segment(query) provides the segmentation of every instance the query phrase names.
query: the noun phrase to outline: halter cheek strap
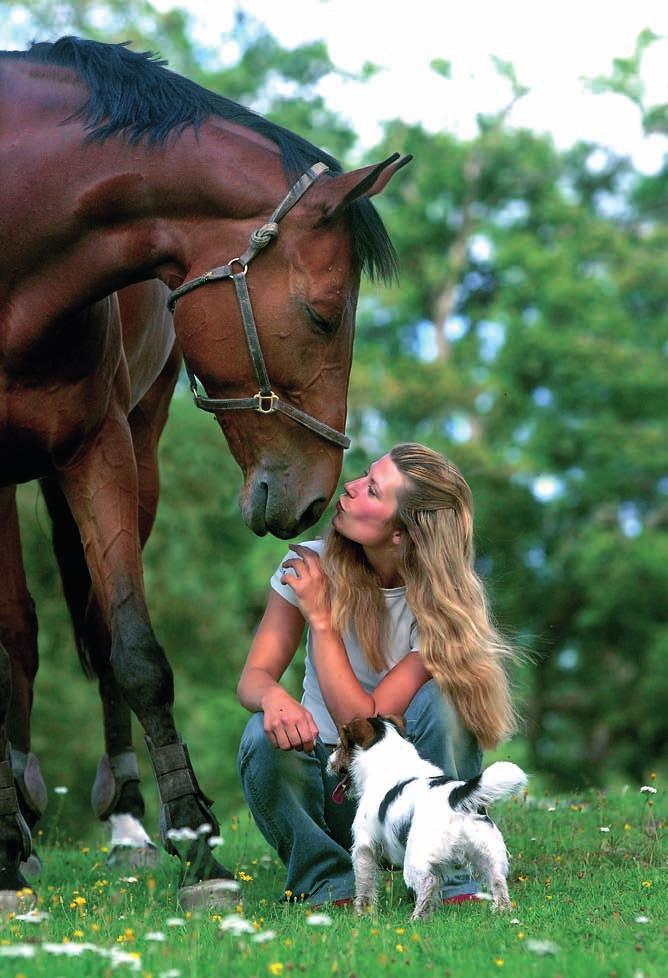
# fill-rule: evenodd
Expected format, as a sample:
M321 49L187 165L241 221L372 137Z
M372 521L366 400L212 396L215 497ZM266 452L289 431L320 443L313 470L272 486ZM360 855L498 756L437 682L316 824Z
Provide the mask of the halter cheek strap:
M246 281L248 266L260 251L274 240L279 232L278 223L298 201L321 174L329 169L324 163L316 163L300 177L274 211L269 221L251 234L248 245L243 254L186 282L170 293L167 306L172 313L179 298L195 289L212 282L231 279L235 289L245 335L259 388L256 394L242 398L210 398L200 393L197 377L186 362L186 368L195 405L200 409L213 413L231 410L253 410L262 414L281 413L341 448L346 450L351 444L347 436L283 400L272 390L260 344Z

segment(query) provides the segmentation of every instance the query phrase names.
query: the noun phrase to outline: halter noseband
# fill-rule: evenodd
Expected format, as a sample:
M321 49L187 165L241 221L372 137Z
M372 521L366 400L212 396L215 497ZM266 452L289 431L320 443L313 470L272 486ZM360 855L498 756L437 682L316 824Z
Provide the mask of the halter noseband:
M344 449L350 447L350 439L335 429L281 399L273 392L268 376L261 348L246 281L248 266L252 259L279 234L278 223L299 200L320 175L329 169L324 163L316 163L300 177L274 211L269 221L251 234L248 246L241 256L229 260L227 264L213 268L201 275L184 283L169 294L168 305L170 312L174 310L177 300L185 294L207 283L230 278L235 288L245 334L259 387L258 392L251 397L229 398L210 398L199 393L197 377L186 362L186 368L195 405L202 410L214 413L230 410L255 410L262 414L280 412L308 428L321 437Z

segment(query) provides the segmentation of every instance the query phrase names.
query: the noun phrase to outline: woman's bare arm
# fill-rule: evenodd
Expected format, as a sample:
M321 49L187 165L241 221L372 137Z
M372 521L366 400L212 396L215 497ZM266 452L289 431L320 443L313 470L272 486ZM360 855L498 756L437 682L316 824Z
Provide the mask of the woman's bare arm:
M267 607L254 639L237 687L237 695L241 704L250 712L264 712L264 730L271 743L279 749L311 751L319 731L311 714L280 685L280 680L297 650L304 628L304 619L300 611L272 590L269 596Z

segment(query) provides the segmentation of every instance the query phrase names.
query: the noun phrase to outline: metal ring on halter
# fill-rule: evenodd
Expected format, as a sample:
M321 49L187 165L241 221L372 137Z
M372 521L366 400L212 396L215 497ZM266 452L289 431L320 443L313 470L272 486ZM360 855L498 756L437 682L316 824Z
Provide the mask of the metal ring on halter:
M240 257L237 257L232 259L227 262L227 266L230 270L235 263L241 265L242 271L236 273L232 271L231 272L232 275L239 275L246 276L248 269L248 263L244 263Z
M259 392L252 396L257 403L257 411L262 414L269 414L276 411L276 406L279 401L279 397L272 390L268 393ZM270 406L265 406L264 402L268 401Z

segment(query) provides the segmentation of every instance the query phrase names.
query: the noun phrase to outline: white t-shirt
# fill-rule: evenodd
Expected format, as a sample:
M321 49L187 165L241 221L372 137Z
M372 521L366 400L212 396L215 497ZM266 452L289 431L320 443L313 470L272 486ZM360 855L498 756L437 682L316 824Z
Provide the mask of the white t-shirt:
M388 647L385 651L388 667L380 672L374 672L367 662L354 632L348 631L341 637L354 673L364 690L370 694L389 670L411 652L419 649L419 638L416 620L406 601L404 587L382 589L388 612ZM311 637L310 629L307 633L305 668L302 703L312 714L319 730L321 740L327 744L334 744L338 739L338 732L335 723L326 707L321 693L311 655ZM292 574L292 568L284 569L280 564L271 579L271 587L291 604L298 607L299 603L294 591L287 585L281 584L281 577L287 572ZM323 540L315 540L300 544L320 554L323 548ZM296 558L297 554L291 551L283 559Z

